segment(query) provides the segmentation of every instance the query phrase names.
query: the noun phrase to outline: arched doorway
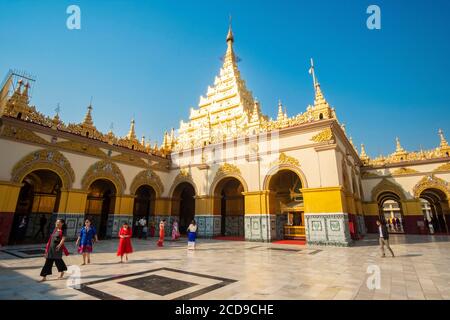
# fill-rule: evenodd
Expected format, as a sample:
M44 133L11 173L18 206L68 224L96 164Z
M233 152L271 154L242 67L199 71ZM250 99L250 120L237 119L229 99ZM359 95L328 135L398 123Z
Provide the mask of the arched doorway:
M303 196L301 191L302 185L300 177L293 171L286 169L279 171L270 178L269 186L269 190L274 193L271 198L274 203L272 204L278 217L281 226L283 226L283 230L278 231L277 238L294 239L305 239L305 232L304 205Z
M23 186L21 187L17 203L9 241L9 244L45 242L50 231L51 227L51 218L53 213L58 212L62 182L59 176L53 171L43 169L34 171L25 176L22 182Z
M193 186L188 182L182 182L174 189L173 196L172 216L178 218L179 229L180 233L185 234L189 225L195 216L195 190Z
M396 194L392 192L387 191L382 193L378 196L379 217L382 222L385 223L390 233L404 233L404 218L401 201L400 197Z
M215 198L214 209L214 214L220 214L221 218L221 236L245 237L244 221L245 205L243 191L244 193L244 186L237 178L231 177L227 177L220 181L215 188L214 193Z
M151 216L154 216L155 212L155 205L156 193L154 189L150 186L146 185L142 185L136 190L133 211L133 236L140 236L141 232L140 227L136 230L136 222L142 218L146 219L148 225Z
M103 179L96 180L89 186L85 214L85 218L91 219L93 224L97 229L97 232L100 239L103 239L111 235L107 235L108 229L108 219L110 214L114 214L115 201L116 197L116 188L110 180Z
M449 233L449 223L447 220L449 213L450 215L448 200L445 193L438 189L426 189L420 194L420 198L422 207L422 212L424 215L425 228L430 233Z

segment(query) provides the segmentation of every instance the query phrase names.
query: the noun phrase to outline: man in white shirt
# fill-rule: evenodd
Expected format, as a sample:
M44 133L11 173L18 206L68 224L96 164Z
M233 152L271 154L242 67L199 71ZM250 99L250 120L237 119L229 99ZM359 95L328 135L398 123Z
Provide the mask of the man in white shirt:
M380 220L377 220L376 223L378 227L379 235L379 241L381 253L383 258L385 257L385 252L384 247L385 245L392 255L392 257L395 257L394 253L389 244L389 233L386 226L383 224L382 224Z

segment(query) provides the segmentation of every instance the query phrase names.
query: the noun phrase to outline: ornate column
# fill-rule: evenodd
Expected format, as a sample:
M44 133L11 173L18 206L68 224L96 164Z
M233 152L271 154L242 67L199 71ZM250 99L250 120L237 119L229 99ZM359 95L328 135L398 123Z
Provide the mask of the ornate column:
M216 197L212 197L207 195L201 196L195 196L195 218L198 225L198 233L199 237L210 238L221 235L221 213L219 212L214 212L214 208L216 208L216 211L220 208L220 198Z
M258 191L244 192L245 200L245 239L248 241L258 241L269 242L277 238L276 224L276 216L273 209L273 200L271 203L270 198L274 196L274 193L268 190Z
M349 228L348 210L345 196L342 187L325 187L323 188L307 188L301 189L304 197L305 216L306 224L306 239L309 244L322 245L347 246L351 244Z

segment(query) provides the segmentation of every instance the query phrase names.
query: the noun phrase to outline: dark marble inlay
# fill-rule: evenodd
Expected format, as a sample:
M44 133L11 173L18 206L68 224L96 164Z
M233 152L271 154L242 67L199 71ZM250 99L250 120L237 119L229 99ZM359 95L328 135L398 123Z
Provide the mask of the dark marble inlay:
M45 249L31 249L27 250L20 250L18 251L27 255L43 255L45 253Z
M308 254L313 255L318 253L323 251L321 250L316 250L311 252Z
M179 280L157 275L150 275L148 276L125 281L119 282L120 284L128 286L151 293L163 296L179 291L195 286L197 284L185 281Z
M160 268L129 274L120 275L104 279L96 280L81 285L80 289L75 289L102 300L121 300L121 298L93 288L90 286L97 284L136 276L143 275L160 271L169 271L189 275L210 279L216 280L221 282L176 298L174 300L183 300L192 299L235 282L238 280L236 280L213 276L180 270L169 268ZM127 283L127 284L134 280L139 282L143 278L148 278L153 276L152 275L128 281L120 281L121 284ZM176 280L182 282L189 283L189 287L196 284L194 284L184 281ZM153 277L165 278L154 274ZM159 281L157 287L162 285ZM166 278L171 280L175 279Z
M297 249L281 248L267 248L270 250L287 251L285 252L298 252L302 251L301 249Z

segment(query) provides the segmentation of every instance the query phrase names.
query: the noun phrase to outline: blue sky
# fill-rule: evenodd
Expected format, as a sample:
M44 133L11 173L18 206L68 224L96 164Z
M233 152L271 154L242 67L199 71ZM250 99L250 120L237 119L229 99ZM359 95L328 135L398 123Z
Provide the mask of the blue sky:
M226 47L225 38L228 26L228 16L232 13L236 52L241 59L240 70L249 88L261 102L264 113L275 118L278 98L282 100L290 115L302 112L313 102L312 81L308 72L310 56L314 58L318 77L327 100L336 109L339 120L346 124L347 131L358 145L363 142L370 156L394 152L396 135L400 137L403 147L409 150L435 148L439 142L437 131L441 127L450 141L449 77L450 71L450 1L442 0L424 1L340 0L292 1L220 0L82 1L48 0L44 1L0 0L0 78L11 68L25 70L37 77L32 101L40 111L53 116L57 103L61 104L61 117L66 122L81 122L92 95L94 123L105 133L113 122L115 134L126 135L131 118L135 116L137 133L160 142L164 131L178 126L181 119L187 120L189 108L197 106L200 95L204 94L218 72ZM369 30L366 26L366 9L372 3L381 7L381 30ZM71 3L81 7L81 30L66 29L66 9Z

